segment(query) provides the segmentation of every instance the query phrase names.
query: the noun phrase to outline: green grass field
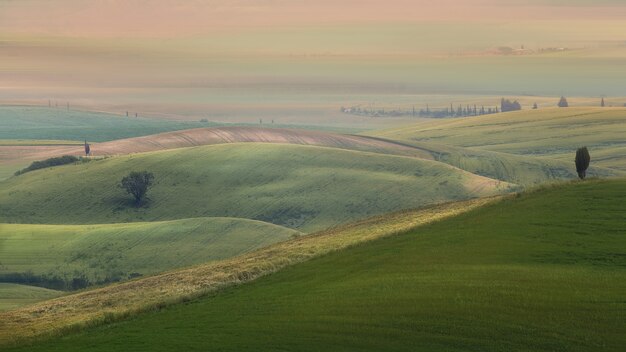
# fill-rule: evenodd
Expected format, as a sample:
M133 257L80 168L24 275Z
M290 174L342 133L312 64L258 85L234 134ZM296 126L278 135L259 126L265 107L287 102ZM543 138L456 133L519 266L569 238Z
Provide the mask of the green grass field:
M106 113L83 111L67 110L63 108L54 108L27 106L0 106L0 140L28 139L33 140L65 140L78 141L86 139L92 142L99 142L148 135L162 132L200 127L207 127L208 123L204 123L188 121L177 121L128 117Z
M0 224L0 277L13 273L26 273L51 279L57 277L64 282L70 282L75 278L85 277L91 284L126 279L130 276L142 276L182 267L228 258L300 235L297 231L257 221L226 218L199 218L163 222L131 223L96 225L46 225Z
M594 151L624 147L626 143L624 139L626 132L626 108L550 108L535 110L526 110L500 114L458 119L448 119L419 123L401 128L370 132L375 136L398 140L422 142L435 142L441 144L530 156L551 156L567 153L574 155L577 148L583 146L589 147L593 158ZM616 149L619 157L626 161L623 149Z
M598 177L624 176L626 169L626 148L623 137L626 133L626 108L581 108L525 110L516 112L467 118L432 120L394 129L365 132L371 136L400 142L430 151L435 159L476 174L525 186L533 186L553 180L576 179L576 174L573 159L577 148L587 145L593 158L589 174Z
M226 350L241 351L327 350L486 351L621 351L626 341L624 330L626 321L624 295L626 291L626 215L623 210L623 200L626 195L626 180L581 182L539 189L398 235L330 254L289 268L246 285L231 288L191 302L140 315L131 319L8 350L13 351L68 351L75 350L108 351Z
M0 312L13 309L36 302L53 298L60 296L63 292L43 288L9 283L0 283Z
M442 202L492 195L510 191L513 185L477 176L438 162L412 158L300 145L246 143L208 146L115 157L88 163L42 169L0 182L0 222L11 223L77 224L170 220L200 217L231 217L255 219L308 232L382 213ZM145 170L155 173L156 183L148 194L150 199L145 207L135 208L130 199L116 184L131 170Z

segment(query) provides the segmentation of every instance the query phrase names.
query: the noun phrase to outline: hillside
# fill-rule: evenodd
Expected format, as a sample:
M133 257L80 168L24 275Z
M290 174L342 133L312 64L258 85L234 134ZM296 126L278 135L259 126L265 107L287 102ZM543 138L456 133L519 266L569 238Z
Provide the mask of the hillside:
M474 175L438 162L413 158L301 145L244 143L216 145L114 157L103 160L39 170L0 182L0 222L9 223L82 224L141 221L155 221L202 217L230 217L255 219L308 232L382 213L437 203L492 195L510 191L514 185ZM116 184L131 170L147 170L154 173L157 182L149 192L150 202L143 208L134 208L129 198Z
M445 145L432 142L402 141L403 144L417 148L422 151L427 152L436 160L475 174L486 177L520 185L525 187L534 186L556 181L572 180L578 178L572 158L569 154L563 157L555 156L554 157L521 155L471 148ZM591 166L588 171L588 177L626 177L626 170L614 169L606 167ZM614 155L610 153L602 164L609 166L616 166L609 163ZM600 156L598 152L594 152L593 166L602 163L598 160Z
M23 285L8 283L0 283L0 312L14 309L26 305L32 304L39 301L48 300L59 296L63 294L62 292L43 288Z
M588 146L593 158L594 152L614 151L611 164L600 162L596 166L619 166L622 170L626 165L626 154L624 153L626 129L626 108L586 108L550 108L535 110L526 110L500 114L466 118L422 122L400 128L371 132L371 135L402 141L429 142L475 149L533 156L571 155L566 160L572 160L577 147Z
M222 127L202 128L164 133L94 144L92 149L96 155L113 155L144 152L177 148L228 143L241 143L245 142L295 144L321 146L380 153L419 157L430 159L430 154L415 148L391 142L373 139L361 136L308 130L234 126L230 127Z
M620 351L626 342L624 334L623 293L626 289L626 236L626 216L623 211L623 200L626 195L626 180L571 183L563 186L541 189L484 206L446 220L428 224L405 233L356 246L296 265L246 285L235 287L186 303L147 313L122 321L30 345L24 345L10 351L67 351L88 349L92 351L170 350L174 349L199 350L397 350L418 351L447 350ZM311 241L307 236L298 241Z
M573 160L576 148L586 145L590 148L592 159L589 175L597 177L622 177L626 175L626 148L622 137L626 132L626 108L570 108L566 109L548 108L455 119L443 119L421 122L399 128L366 132L370 136L415 147L428 152L437 160L476 174L525 186L537 185L553 180L576 179L576 175Z
M374 217L283 242L231 259L209 263L186 269L170 272L73 294L57 299L43 302L1 314L0 319L5 324L0 326L0 345L39 335L56 334L72 328L88 326L123 317L140 311L144 311L193 298L219 289L248 282L272 273L290 265L373 240L401 233L421 225L453 216L497 200L496 198L449 203Z
M0 224L0 279L5 281L12 276L23 275L23 283L30 283L63 289L81 288L93 284L106 283L160 272L201 263L233 257L299 235L297 231L257 221L225 218L198 218L163 222L131 223L96 225L46 225Z
M418 148L387 141L360 136L308 130L296 129L230 126L221 127L200 128L155 134L147 136L129 138L90 144L92 155L97 156L107 156L146 152L214 144L251 142L266 143L279 143L321 146L388 154L410 156L427 159L432 159L431 154ZM0 180L7 178L20 169L35 161L63 155L71 155L80 156L84 155L83 143L55 141L19 140L0 140Z

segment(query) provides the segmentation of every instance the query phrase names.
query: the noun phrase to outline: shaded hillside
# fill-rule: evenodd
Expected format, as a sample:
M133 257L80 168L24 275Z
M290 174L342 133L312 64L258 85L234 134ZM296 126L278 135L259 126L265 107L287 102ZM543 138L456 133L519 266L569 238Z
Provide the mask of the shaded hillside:
M113 282L206 262L228 258L297 236L298 232L287 228L252 220L224 218L197 218L162 222L108 224L100 225L54 225L0 224L0 279L61 289L79 289L90 285Z

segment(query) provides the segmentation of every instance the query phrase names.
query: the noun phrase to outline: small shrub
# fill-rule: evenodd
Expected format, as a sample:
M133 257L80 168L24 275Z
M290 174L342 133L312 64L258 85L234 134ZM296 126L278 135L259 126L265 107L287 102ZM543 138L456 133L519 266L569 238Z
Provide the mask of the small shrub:
M137 172L139 171L133 171L123 178L120 182L119 186L134 197L136 205L139 205L144 198L150 186L153 184L154 176L152 173L145 171Z
M28 167L23 169L16 172L15 173L16 176L32 171L45 168L62 165L74 163L84 159L76 157L75 156L65 155L65 156L49 158L42 161L35 161Z

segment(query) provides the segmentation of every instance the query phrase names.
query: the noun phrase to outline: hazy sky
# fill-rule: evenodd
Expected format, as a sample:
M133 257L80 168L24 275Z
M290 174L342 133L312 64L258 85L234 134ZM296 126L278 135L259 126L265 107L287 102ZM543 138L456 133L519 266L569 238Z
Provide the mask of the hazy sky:
M266 102L270 93L282 103L295 93L312 101L311 91L319 94L373 92L377 94L406 93L459 92L465 94L493 94L502 92L555 95L568 94L594 95L603 94L625 95L626 89L621 83L626 79L626 0L0 0L0 101L28 99L46 102L50 99L84 100L95 103L129 101L150 105L168 99L177 104L184 100L190 103L260 101ZM535 50L550 47L573 48L571 52L520 57L494 56L494 47L522 47Z
M442 21L527 20L597 19L620 20L626 17L626 1L618 0L406 0L168 0L0 0L0 30L4 33L85 36L171 36L209 33L217 31L244 29L248 27L374 23L409 23L428 20Z

